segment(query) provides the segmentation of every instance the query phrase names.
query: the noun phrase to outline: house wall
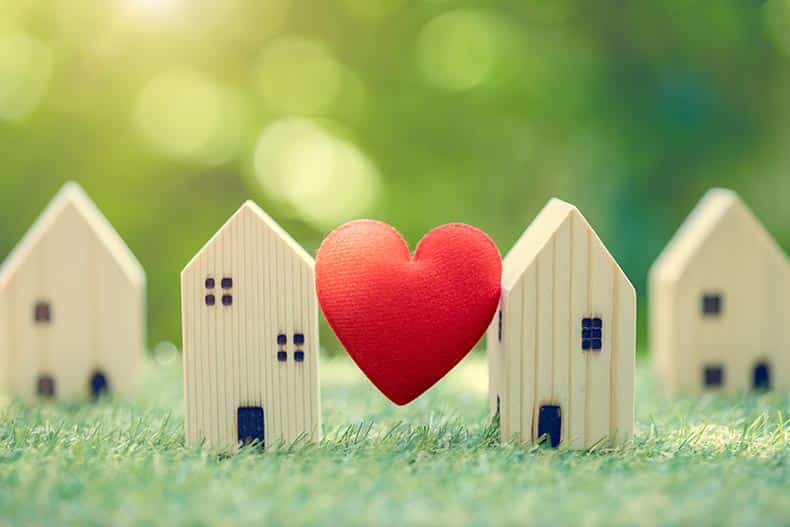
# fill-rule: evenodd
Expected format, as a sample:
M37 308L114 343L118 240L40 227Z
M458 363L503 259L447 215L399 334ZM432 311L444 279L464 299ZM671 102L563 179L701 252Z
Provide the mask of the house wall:
M790 344L787 329L790 324L788 265L785 259L768 244L763 234L755 231L756 225L747 215L746 209L735 208L723 218L675 282L657 282L650 293L658 297L651 306L662 314L651 323L651 333L659 335L653 342L658 356L665 357L666 367L659 368L673 390L691 393L703 392L703 368L707 365L723 365L725 373L723 391L733 393L752 389L755 362L766 359L771 365L773 387L780 389L790 389ZM702 296L707 293L722 294L723 308L719 317L705 317L702 312Z
M499 387L501 383L502 371L502 366L499 337L499 330L500 318L502 311L502 301L500 298L500 307L487 331L486 340L488 363L489 385L488 393L489 397L489 414L492 416L496 414L497 408L497 398L499 394Z
M241 406L261 406L264 410L266 445L293 441L302 435L313 440L319 439L321 427L319 401L318 366L319 353L317 312L313 268L293 253L292 249L253 212L244 208L231 220L188 267L182 275L182 295L187 442L192 446L204 441L210 447L229 449L237 447L237 409ZM233 306L222 306L222 277L233 278ZM296 332L305 334L304 362L295 363L293 337ZM204 298L207 293L204 282L207 277L215 278L217 303L214 307L206 306ZM288 335L288 347L277 346L278 334ZM279 349L287 350L288 360L282 363L276 359Z
M90 393L89 381L94 371L100 367L105 369L113 393L128 394L134 388L137 366L143 347L144 333L142 284L130 284L104 245L73 204L67 204L45 233L36 242L5 288L3 298L6 308L5 364L8 372L8 389L19 398L30 401L37 397L36 390L38 377L44 373L54 376L57 399L86 398ZM36 324L34 320L34 305L40 301L50 302L52 321L48 324Z
M677 391L679 381L675 355L672 351L676 338L677 325L674 305L676 305L676 289L673 284L662 281L656 273L651 272L648 283L649 346L651 363L654 372L667 391L673 392Z
M9 359L9 325L7 303L7 296L4 292L0 291L0 393L9 393L10 389L9 382L10 382Z
M562 441L576 448L587 448L608 437L619 442L632 435L634 415L635 292L581 215L574 212L564 221L515 286L503 294L504 342L498 349L501 354L500 381L495 383L501 397L501 428L504 441L514 436L524 441L537 440L537 418L540 407L545 404L559 405L563 416ZM601 352L581 351L581 322L583 317L599 317L603 319L603 339Z

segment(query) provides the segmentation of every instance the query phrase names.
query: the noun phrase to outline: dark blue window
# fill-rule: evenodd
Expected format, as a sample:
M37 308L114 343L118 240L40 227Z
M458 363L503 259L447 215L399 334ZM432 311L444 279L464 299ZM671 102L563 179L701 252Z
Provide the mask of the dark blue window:
M586 351L589 350L600 351L602 348L602 319L589 317L582 319L582 329L581 333L582 343L582 349Z
M724 370L722 366L717 365L715 366L711 365L704 368L704 375L703 382L706 387L721 387L724 383Z
M721 294L704 294L702 300L702 308L703 316L708 317L717 317L721 315L723 304Z
M287 336L284 334L279 334L277 337L277 344L281 346L283 346L287 344Z
M205 296L205 301L206 305L210 306L214 306L216 303L216 297L212 294L210 294Z
M38 302L34 307L34 321L37 323L47 323L51 322L51 313L50 304L46 302Z
M304 360L304 351L298 350L294 352L294 360L297 362L303 362Z
M214 278L206 278L205 283L205 287L208 289L213 289L215 286L215 282Z
M231 289L233 286L233 282L232 278L223 278L221 282L221 285L223 289Z
M305 341L305 337L304 334L300 333L296 333L295 335L294 333L294 344L297 345L303 345Z
M285 351L278 351L277 356L278 361L283 362L287 361L287 352Z
M222 303L224 306L228 306L232 305L233 301L233 299L232 295L223 295L222 298Z

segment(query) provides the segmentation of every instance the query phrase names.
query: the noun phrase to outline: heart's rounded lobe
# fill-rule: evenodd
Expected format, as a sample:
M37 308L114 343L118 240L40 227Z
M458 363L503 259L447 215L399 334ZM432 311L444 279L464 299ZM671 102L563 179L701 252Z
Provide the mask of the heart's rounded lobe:
M412 257L406 242L394 228L384 223L371 220L357 220L341 226L327 236L319 249L316 260L316 284L319 303L330 326L354 361L377 388L394 403L401 405L411 402L439 380L467 355L485 332L497 309L501 290L502 260L495 243L482 231L465 224L449 224L434 229L423 238Z

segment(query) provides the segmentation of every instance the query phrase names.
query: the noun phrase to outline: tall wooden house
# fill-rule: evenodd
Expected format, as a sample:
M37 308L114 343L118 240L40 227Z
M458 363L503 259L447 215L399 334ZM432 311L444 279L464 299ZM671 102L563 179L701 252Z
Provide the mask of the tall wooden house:
M254 441L267 446L299 439L319 440L321 431L319 371L318 311L314 277L314 260L255 203L246 202L184 269L181 277L184 362L186 439L189 445L203 444L210 448L229 450Z
M145 347L145 276L142 268L118 234L77 184L69 183L61 190L8 258L0 270L0 388L21 399L29 401L38 398L77 399L107 392L129 395L135 388L139 363Z
M574 448L587 448L600 443L619 443L632 436L634 420L634 380L636 333L636 300L633 286L583 216L573 205L552 198L506 256L503 268L503 285L500 309L488 332L490 412L499 413L502 440L516 438L525 442L548 441L553 447L563 443Z
M751 389L790 388L790 267L787 256L754 215L734 192L726 189L714 189L707 192L654 264L649 274L651 355L656 369L666 387L673 392L697 393L711 389L732 393Z

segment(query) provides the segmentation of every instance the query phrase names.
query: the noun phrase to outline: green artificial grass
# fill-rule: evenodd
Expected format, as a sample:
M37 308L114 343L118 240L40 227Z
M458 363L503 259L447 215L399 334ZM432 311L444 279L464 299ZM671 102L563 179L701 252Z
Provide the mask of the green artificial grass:
M396 408L376 392L348 360L335 359L321 365L325 440L319 445L285 446L273 452L248 449L230 457L184 448L181 374L178 364L148 364L142 393L135 402L106 401L82 405L43 405L27 408L8 402L0 412L0 525L335 525L628 525L790 525L790 425L787 396L777 394L670 399L656 390L645 364L638 365L637 426L634 442L618 450L583 452L499 443L497 431L486 418L486 366L483 357L473 355L435 388L406 408Z

